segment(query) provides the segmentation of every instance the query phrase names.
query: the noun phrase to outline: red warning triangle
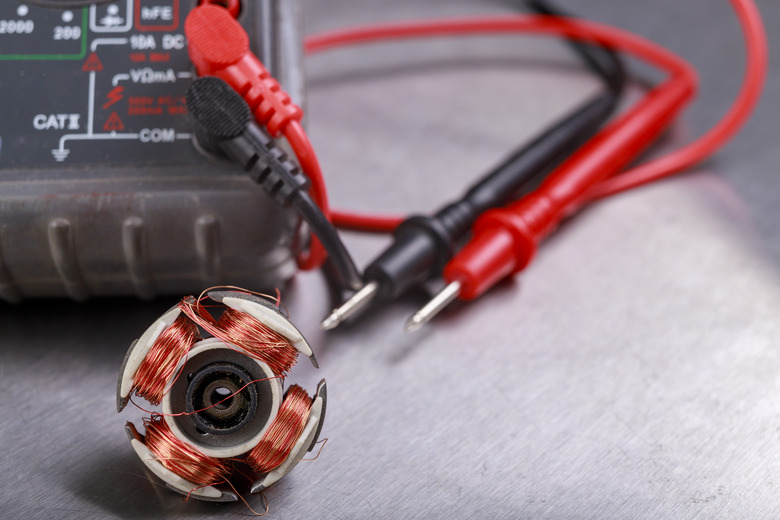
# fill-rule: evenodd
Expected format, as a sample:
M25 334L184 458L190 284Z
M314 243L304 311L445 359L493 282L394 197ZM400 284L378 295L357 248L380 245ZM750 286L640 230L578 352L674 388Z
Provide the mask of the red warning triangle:
M118 131L124 129L124 125L116 111L112 111L108 118L103 126L103 131Z
M95 52L92 52L84 63L82 67L82 71L102 71L103 67L102 63Z

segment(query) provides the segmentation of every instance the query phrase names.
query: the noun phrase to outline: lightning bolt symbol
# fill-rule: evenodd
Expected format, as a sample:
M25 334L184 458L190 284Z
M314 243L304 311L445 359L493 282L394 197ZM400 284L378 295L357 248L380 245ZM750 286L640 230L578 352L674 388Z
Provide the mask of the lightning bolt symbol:
M111 90L106 96L108 101L102 105L103 110L108 108L122 99L123 95L124 87L122 86L117 86Z

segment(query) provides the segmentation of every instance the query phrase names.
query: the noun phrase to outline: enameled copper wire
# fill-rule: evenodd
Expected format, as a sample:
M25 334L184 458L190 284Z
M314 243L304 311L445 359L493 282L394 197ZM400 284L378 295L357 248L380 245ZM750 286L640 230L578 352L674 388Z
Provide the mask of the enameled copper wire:
M161 416L154 415L149 419L143 420L146 432L144 442L146 446L162 465L177 475L199 486L206 486L218 484L226 480L231 468L227 462L217 458L207 456L198 450L186 444L173 434L169 426Z
M167 391L178 364L188 353L193 344L200 339L198 327L229 345L236 347L249 356L267 364L276 375L284 376L296 362L298 353L288 340L247 313L228 308L216 320L201 304L204 296L197 299L190 297L184 299L178 304L183 313L174 323L160 334L141 363L134 379L134 389L136 394L157 406ZM178 438L172 431L161 415L155 413L144 421L146 431L145 444L162 465L177 475L199 486L214 485L225 481L232 468L231 461L208 456ZM246 462L259 473L267 473L280 465L286 460L304 429L313 401L302 387L293 384L289 389L276 417L260 441L246 456Z
M292 346L288 340L248 314L228 308L223 313L216 324L224 331L224 337L219 338L241 346L247 350L249 354L268 364L274 373L281 374L286 374L296 363L298 351Z
M154 343L139 366L133 381L136 394L145 399L155 406L159 404L167 390L167 386L179 362L187 353L193 344L200 336L196 326L183 315L177 318L170 327L163 331Z
M284 375L290 370L297 360L297 351L288 340L250 315L227 307L217 321L199 303L185 299L179 304L179 308L193 321L211 335L242 350L249 356L267 364L275 374Z
M312 400L304 389L297 385L292 385L289 389L287 394L275 419L258 444L247 454L246 461L254 470L260 473L266 473L276 468L286 460L304 429L311 409Z

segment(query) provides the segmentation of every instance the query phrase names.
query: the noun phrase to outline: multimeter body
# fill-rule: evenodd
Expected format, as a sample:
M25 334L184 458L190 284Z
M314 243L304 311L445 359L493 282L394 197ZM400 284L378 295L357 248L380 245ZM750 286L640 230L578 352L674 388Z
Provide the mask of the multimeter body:
M69 7L51 7L55 2L1 2L0 7L0 93L3 99L0 117L0 299L13 302L32 297L69 297L80 301L93 296L137 295L142 298L199 291L210 285L225 284L271 289L294 275L298 220L292 212L280 209L238 167L200 152L193 139L184 95L194 73L188 58L183 26L187 13L198 4L198 0L121 0L108 3L62 2ZM296 2L264 0L242 3L239 20L250 35L254 52L260 56L293 96L302 96L299 12Z

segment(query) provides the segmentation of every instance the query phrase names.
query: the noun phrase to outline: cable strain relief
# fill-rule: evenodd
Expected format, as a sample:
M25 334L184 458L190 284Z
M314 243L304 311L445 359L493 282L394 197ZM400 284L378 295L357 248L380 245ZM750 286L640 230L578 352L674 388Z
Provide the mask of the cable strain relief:
M273 198L275 202L285 207L289 207L298 193L307 191L310 183L309 179L300 173L298 166L290 160L281 148L257 125L251 123L243 135L234 139L223 141L220 146L225 153L242 167L256 183L261 184L267 194Z
M282 89L277 79L271 75L259 59L250 52L245 55L243 59L224 72L230 76L227 80L242 96L249 106L258 123L263 124L273 137L278 137L289 123L294 120L300 122L303 116L303 110L294 103L288 93Z
M417 234L422 232L429 236L435 241L439 257L436 262L436 270L440 271L448 259L454 254L456 247L452 240L454 236L446 224L440 218L421 215L415 215L408 218L398 226L394 234L397 238L409 234Z
M381 298L396 298L412 286L422 282L439 273L451 255L452 247L446 230L433 218L424 216L414 216L404 221L395 231L393 243L365 269L365 278L378 283Z
M505 208L493 210L484 213L475 223L474 232L475 237L490 233L498 227L513 235L513 248L514 264L512 273L516 273L524 269L531 261L541 240L554 229L559 213L550 199L542 195L532 194Z
M450 256L454 253L457 248L459 239L467 234L473 223L478 216L478 212L468 199L462 199L462 200L449 204L436 213L435 217L435 229L432 228L432 232L438 233L441 239L447 243L447 248Z

